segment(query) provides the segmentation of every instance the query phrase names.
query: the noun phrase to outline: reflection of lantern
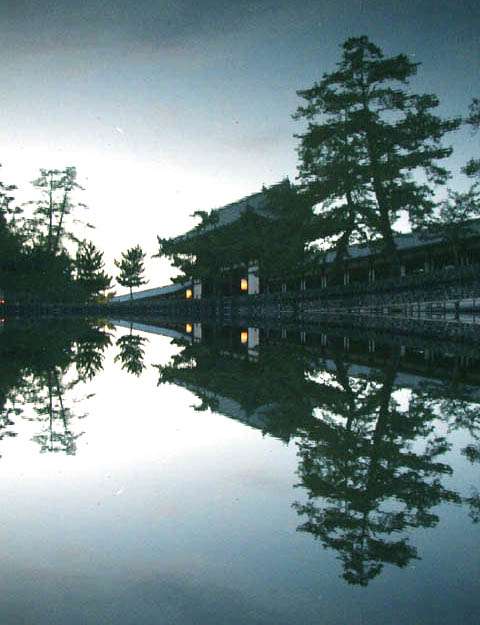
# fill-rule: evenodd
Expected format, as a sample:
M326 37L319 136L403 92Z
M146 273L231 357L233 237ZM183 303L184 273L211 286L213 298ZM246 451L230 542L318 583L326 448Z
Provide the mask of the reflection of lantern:
M247 291L248 289L248 280L246 279L241 279L241 290L243 291Z
M186 331L187 333L191 333L192 331L192 325L189 323L187 323L186 326Z
M192 290L190 289L186 289L185 295L187 300L188 299L192 298Z
M248 342L248 331L242 331L241 334L241 343L244 344Z

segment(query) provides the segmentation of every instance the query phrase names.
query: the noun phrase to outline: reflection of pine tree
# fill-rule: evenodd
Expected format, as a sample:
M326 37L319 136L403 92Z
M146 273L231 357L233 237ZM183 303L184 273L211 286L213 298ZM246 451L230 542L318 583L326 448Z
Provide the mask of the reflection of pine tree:
M251 362L230 337L209 339L207 334L201 343L179 343L180 350L167 365L157 366L160 383L180 384L191 390L202 402L198 409L219 410L220 404L215 398L225 397L235 401L247 417L256 416L255 426L286 441L297 437L300 485L308 491L309 501L293 504L303 521L298 530L310 533L321 541L325 548L334 549L343 563L345 580L353 584L366 585L380 573L386 564L404 567L418 556L415 546L409 543L406 533L413 528L433 527L439 520L432 508L443 502L465 503L474 522L479 518L480 503L477 491L471 491L466 499L442 485L443 478L452 472L451 467L439 459L450 447L447 438L437 431L440 408L449 424L464 427L475 419L472 406L447 417L446 391L436 380L436 391L430 389L409 391L409 409L403 410L393 394L400 361L400 348L391 346L386 365L365 375L352 376L343 352L333 340L328 346L328 360L336 365L325 367L325 352L310 346L266 340L260 347L257 358ZM385 362L385 352L380 353L381 362Z
M428 413L433 418L441 419L447 426L447 431L449 435L458 430L468 432L471 440L460 452L470 463L480 463L480 408L477 402L472 401L471 394L472 389L456 380L454 384L446 383L440 386L427 387L415 392L410 403L422 409L424 413ZM464 497L463 501L470 509L469 515L474 523L478 523L480 519L480 496L476 487L470 486L470 496Z
M451 472L450 467L435 460L448 449L444 438L431 436L422 452L414 451L412 445L414 439L428 437L432 432L432 425L423 419L423 415L412 412L401 414L392 394L398 359L394 359L379 381L363 384L360 392L337 361L336 383L340 383L345 394L345 425L333 424L327 437L323 428L319 437L314 430L305 433L298 442L300 460L298 473L302 484L309 491L309 501L305 504L298 503L293 504L299 515L305 515L308 519L298 528L322 540L323 546L337 550L344 567L344 577L349 583L364 585L379 574L386 562L403 568L412 558L417 558L417 550L398 534L409 528L434 526L439 519L429 510L443 501L460 501L459 495L442 487L440 477ZM324 505L320 507L315 500L323 497ZM342 405L337 401L336 410Z
M14 406L7 405L8 397L0 397L0 440L7 437L15 437L17 434L9 428L15 425L14 420L13 422L12 417L19 415L18 409Z
M83 433L76 434L71 430L70 422L73 416L70 408L66 407L64 401L65 393L73 388L76 382L66 383L62 381L62 373L59 369L55 368L46 373L45 379L41 381L41 387L32 387L35 411L44 425L43 432L33 437L34 441L40 444L42 452L62 452L73 456L76 452L76 441Z
M450 433L459 429L467 430L473 441L462 450L462 454L472 463L480 463L480 406L463 398L445 398L438 402L438 407L440 412L448 424L448 432Z
M107 333L93 331L92 333L84 337L76 343L75 350L75 362L79 378L85 380L90 380L101 371L103 367L104 353L105 349L112 344L111 335Z
M83 320L71 320L62 322L44 321L41 326L34 323L11 326L2 335L0 343L0 362L8 362L8 367L0 371L6 375L0 375L0 437L16 435L10 430L19 416L31 421L41 421L45 428L32 439L41 445L41 450L74 454L76 450L76 441L82 434L75 434L71 425L73 417L82 418L82 415L74 415L65 398L81 380L89 379L101 370L104 350L111 342L110 335L95 325ZM72 363L76 363L78 377L74 380L70 375ZM29 416L29 407L33 408L36 417Z
M122 368L135 375L138 376L142 373L146 366L143 361L144 357L144 350L143 345L148 339L132 334L132 328L130 328L130 334L121 337L117 339L116 344L120 351L114 360L122 363Z
M480 521L480 494L476 488L472 488L471 495L470 497L465 498L465 503L467 503L469 507L470 511L469 510L469 515L472 520L473 524L478 524Z

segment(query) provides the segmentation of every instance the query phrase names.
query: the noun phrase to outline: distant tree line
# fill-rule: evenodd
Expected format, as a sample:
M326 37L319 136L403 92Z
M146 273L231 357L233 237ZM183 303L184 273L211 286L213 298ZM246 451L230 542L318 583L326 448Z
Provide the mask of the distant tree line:
M104 270L103 253L91 242L78 239L74 233L73 224L78 221L76 215L80 209L86 209L85 205L74 200L76 193L82 189L77 180L76 167L68 167L62 170L41 169L39 177L32 183L38 197L20 207L14 204L16 186L0 183L0 245L2 252L0 259L0 286L6 295L21 300L63 301L88 300L99 296L111 287L111 278ZM70 251L75 245L76 249L75 255Z
M78 212L87 208L83 203L75 201L77 192L83 190L77 181L76 167L67 167L62 170L41 168L39 177L32 182L37 198L18 207L15 202L16 185L0 184L0 289L4 298L25 302L34 301L50 302L103 301L112 286L112 277L106 273L103 253L90 241L76 237L74 224L81 223L88 228L94 227L77 219ZM119 284L131 288L145 284L143 260L145 255L137 245L123 254L121 260L114 263L121 269L117 280Z

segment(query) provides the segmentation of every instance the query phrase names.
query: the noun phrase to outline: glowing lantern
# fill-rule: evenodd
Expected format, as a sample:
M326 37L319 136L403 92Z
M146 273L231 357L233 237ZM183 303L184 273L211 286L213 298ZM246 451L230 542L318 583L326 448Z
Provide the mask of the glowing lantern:
M241 343L244 344L248 342L248 331L242 331L241 334Z
M241 290L243 291L247 291L248 289L248 280L243 278L242 280L241 278Z
M187 299L193 298L192 297L193 294L191 289L186 289L185 296L186 296L186 300Z
M192 329L192 325L189 323L187 323L185 328L187 333L191 333L193 328Z

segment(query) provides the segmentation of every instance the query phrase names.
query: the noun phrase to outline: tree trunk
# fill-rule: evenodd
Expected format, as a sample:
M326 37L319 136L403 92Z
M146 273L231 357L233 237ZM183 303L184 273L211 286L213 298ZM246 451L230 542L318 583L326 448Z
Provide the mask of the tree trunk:
M384 241L384 245L385 253L391 262L390 271L391 275L395 277L400 277L401 273L401 269L400 260L394 239L390 221L389 210L389 202L379 174L380 165L377 153L375 149L375 142L371 134L371 129L368 124L365 129L366 137L366 144L370 166L373 189L378 206L379 228ZM368 104L368 100L366 92L366 87L362 85L363 110L368 118L371 113Z
M347 192L347 202L349 207L349 211L346 225L344 231L336 245L336 254L333 269L334 278L341 278L343 273L343 266L345 254L348 246L349 240L354 228L355 222L355 215L354 208L350 192Z
M53 227L53 174L54 173L50 172L49 191L49 226L47 244L48 252L52 252L51 245L52 247Z
M385 254L390 262L390 272L393 277L400 277L401 273L401 266L400 259L396 245L388 214L388 209L380 208L380 229L383 239Z
M63 219L65 214L68 196L67 198L67 193L65 190L61 208L61 212L59 222L56 229L55 241L53 247L53 253L56 253L57 251L60 239L62 226L63 224Z

